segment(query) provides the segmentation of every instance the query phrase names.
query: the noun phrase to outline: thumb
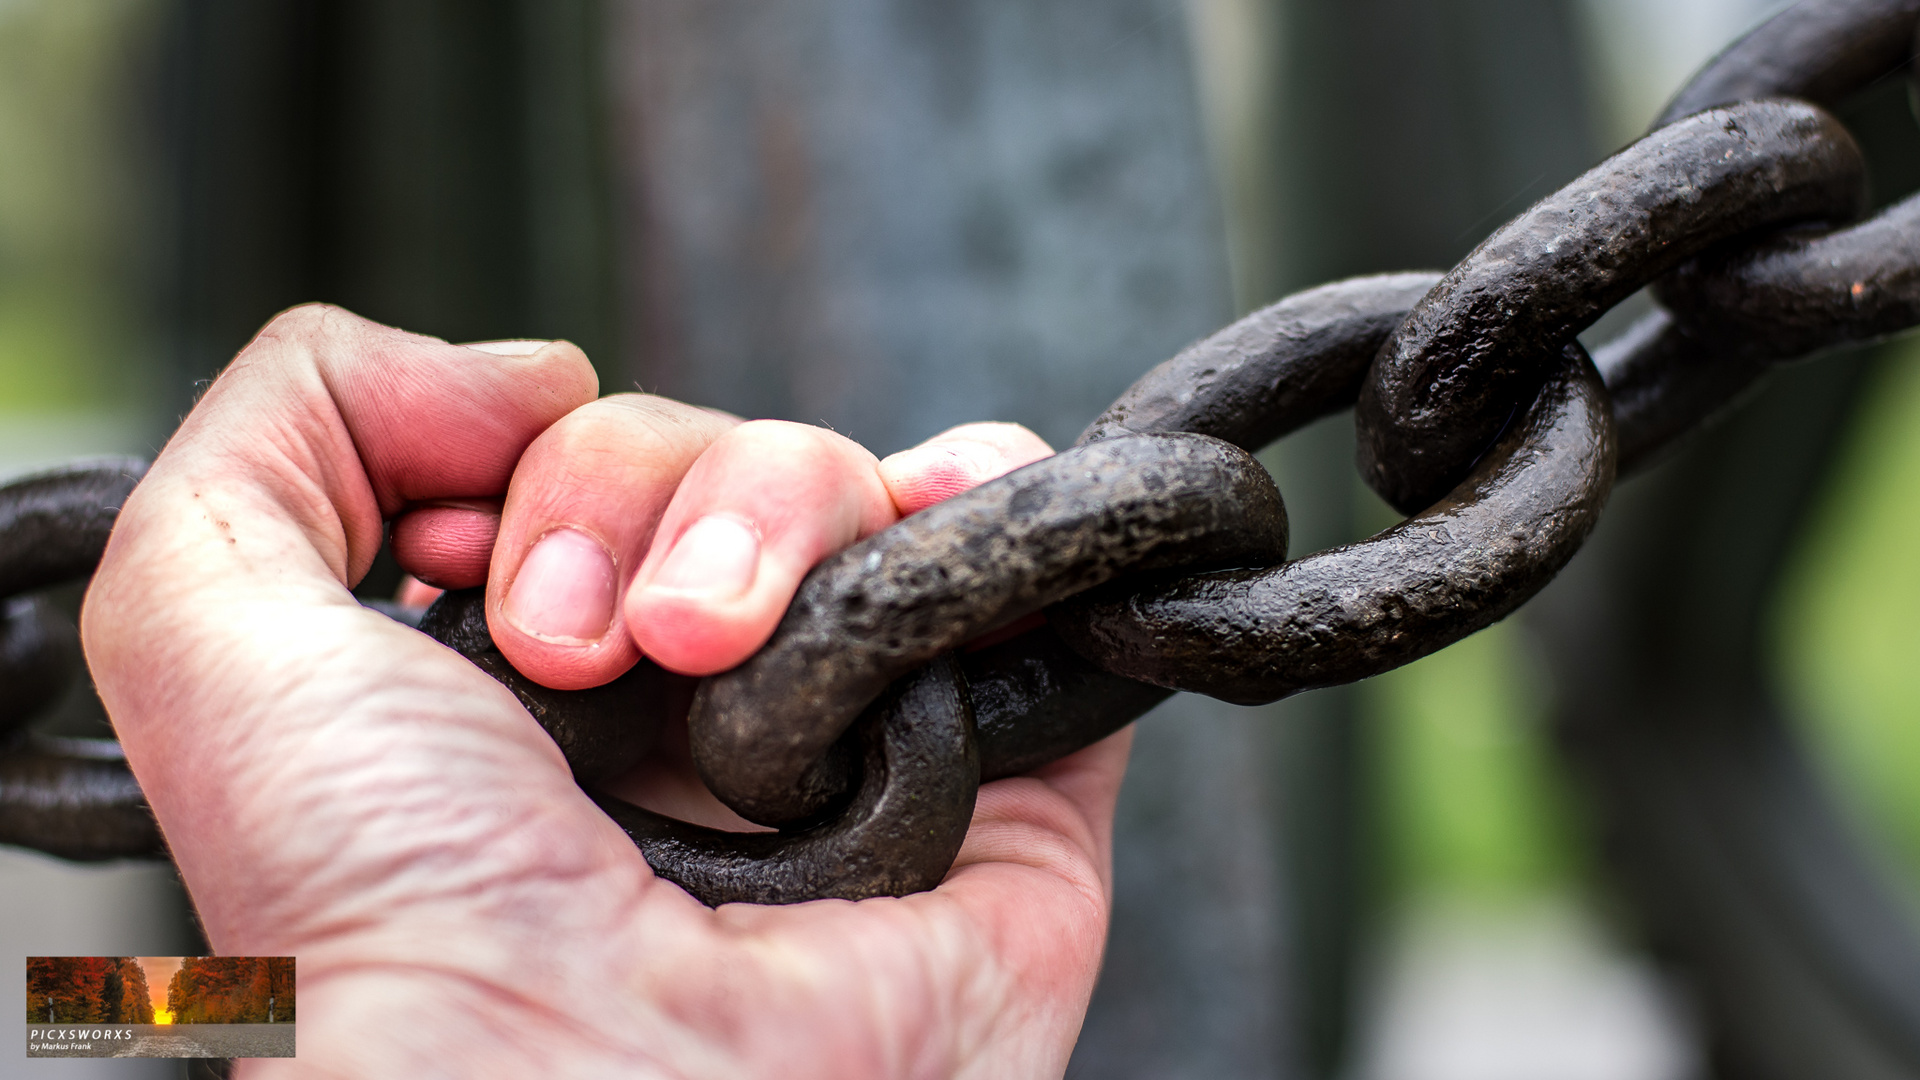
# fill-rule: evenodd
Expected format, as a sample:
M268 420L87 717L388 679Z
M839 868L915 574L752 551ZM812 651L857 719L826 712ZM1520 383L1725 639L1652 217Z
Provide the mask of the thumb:
M346 587L365 572L382 540L382 519L415 500L499 497L523 449L546 427L595 395L596 378L580 350L561 342L506 356L393 330L330 307L296 308L271 322L214 383L125 504L84 605L81 634L98 689L213 938L224 947L280 941L325 912L321 882L384 880L440 839L404 799L447 807L453 821L501 819L499 791L508 783L522 801L564 808L590 825L591 805L574 788L551 742L510 696L471 666L428 639L355 605ZM341 779L365 774L387 786L355 780L356 814L341 813ZM383 836L378 859L353 863L341 854ZM478 807L461 804L469 791L489 793Z

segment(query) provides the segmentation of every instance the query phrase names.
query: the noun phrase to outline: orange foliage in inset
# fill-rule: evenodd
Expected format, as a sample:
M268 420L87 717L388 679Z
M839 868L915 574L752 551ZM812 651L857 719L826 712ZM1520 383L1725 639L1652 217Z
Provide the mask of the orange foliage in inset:
M167 1009L174 1023L233 1023L292 1022L295 1017L294 959L290 957L194 957L185 959L167 987Z
M132 957L28 957L26 1018L29 1023L107 1023L144 1024L153 1022L150 995L142 966Z

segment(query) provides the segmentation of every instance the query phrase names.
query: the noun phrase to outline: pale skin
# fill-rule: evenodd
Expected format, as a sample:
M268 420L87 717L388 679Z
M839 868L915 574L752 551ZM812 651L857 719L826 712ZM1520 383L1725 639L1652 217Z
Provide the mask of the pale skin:
M709 909L652 873L627 838L576 788L556 748L510 694L450 650L359 605L347 590L368 568L390 520L401 563L427 581L487 584L490 629L516 667L551 686L595 686L647 655L688 675L726 670L764 643L805 571L821 558L919 508L1050 452L1032 433L1010 425L968 425L883 461L825 429L735 418L642 394L600 398L587 358L566 342L453 346L315 305L274 319L211 387L124 509L81 616L86 653L107 707L219 953L299 957L299 1058L243 1062L245 1077L1042 1077L1062 1074L1098 970L1110 899L1110 824L1129 739L1124 733L1029 775L985 785L960 859L939 889L907 898ZM669 747L617 787L626 796L684 817L745 827L701 787Z

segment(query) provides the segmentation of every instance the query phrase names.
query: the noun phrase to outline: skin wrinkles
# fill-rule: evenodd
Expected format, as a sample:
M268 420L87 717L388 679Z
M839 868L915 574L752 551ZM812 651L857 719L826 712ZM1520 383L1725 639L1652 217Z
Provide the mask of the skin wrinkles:
M350 923L460 895L491 873L505 881L534 872L550 873L577 860L561 857L580 842L554 825L546 808L518 818L490 815L488 820L462 819L445 796L443 775L467 773L475 762L510 768L524 755L550 759L557 755L551 743L515 729L490 731L480 739L455 726L428 744L360 722L360 713L487 715L466 705L474 691L449 685L428 690L375 690L307 703L315 714L333 717L283 737L298 753L299 767L264 762L241 746L223 757L251 798L224 809L237 821L285 819L318 823L296 835L273 834L248 843L257 866L285 865L281 895L300 908L313 896L324 897ZM274 906L249 909L247 921L288 935L298 923L281 921L292 913ZM358 846L366 857L341 874L336 854L343 843ZM249 718L251 728L272 724L272 715ZM407 658L395 656L395 669L408 667Z
M1015 851L1021 862L968 862L935 894L882 906L836 903L762 912L753 921L707 908L653 876L630 842L580 792L545 734L509 693L467 661L406 627L351 608L340 568L382 490L416 502L506 495L474 488L470 478L491 469L504 475L551 422L538 395L472 393L465 379L509 387L575 363L564 352L504 360L354 322L342 313L310 312L275 328L221 378L124 509L83 614L83 640L133 767L171 843L219 952L303 956L303 976L324 974L303 1003L301 1059L247 1063L246 1077L425 1073L595 1075L617 1070L700 1075L848 1075L842 1063L1007 1077L1059 1070L1078 1027L1072 1009L1090 994L1106 917L1097 882L1108 857L1053 825L1109 816L1124 754L1106 746L1059 766L1078 779L1001 802L990 786L973 860ZM433 444L436 428L495 432L475 441L486 460L441 470L408 447ZM777 1039L726 1047L712 1033L734 1024L763 1023L775 1002L785 1010ZM370 340L384 340L382 365L446 372L443 379L362 380ZM270 461L238 451L284 427L298 439ZM893 512L869 458L849 483ZM650 494L616 484L603 489L609 509ZM415 400L377 400L408 382L437 388ZM502 416L463 412L495 398L519 404ZM316 406L324 382L341 399L336 411ZM208 517L227 521L243 541L231 546ZM739 927L749 924L764 949L742 948ZM517 998L489 996L473 986L512 986ZM410 964L451 967L454 975L420 974ZM809 974L767 960L797 956ZM337 336L287 345L291 333ZM753 501L752 488L714 496ZM433 1058L406 1033L426 1033Z

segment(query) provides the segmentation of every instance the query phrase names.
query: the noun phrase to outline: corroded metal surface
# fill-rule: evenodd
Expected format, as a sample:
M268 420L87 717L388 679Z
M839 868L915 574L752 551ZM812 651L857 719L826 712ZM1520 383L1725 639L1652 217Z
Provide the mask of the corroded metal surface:
M1680 267L1657 287L1659 299L1673 311L1657 310L1595 355L1616 401L1622 475L1638 470L1685 432L1695 430L1737 401L1766 371L1785 360L1906 329L1920 308L1920 274L1914 273L1920 210L1909 197L1860 223L1826 232L1797 230L1718 250ZM1832 107L1912 62L1920 0L1827 0L1793 5L1730 46L1692 79L1662 113L1655 129L1695 112L1748 98L1790 96Z
M1107 737L1165 700L1170 690L1105 672L1065 645L1051 627L1043 626L1005 642L959 656L975 711L981 750L982 782L1025 773Z
M1313 420L1351 407L1376 353L1402 323L1408 311L1442 279L1437 271L1366 276L1327 284L1296 293L1247 316L1190 347L1143 375L1088 427L1077 442L1081 444L1130 432L1193 432L1212 435L1253 452Z
M1920 200L1919 196L1900 201L1858 225L1832 232L1792 231L1734 251L1712 253L1682 266L1660 283L1656 291L1662 303L1677 312L1688 333L1720 350L1771 360L1803 356L1821 349L1875 340L1920 323Z
M787 903L824 897L853 899L918 891L933 887L949 868L968 827L981 772L966 684L952 660L942 660L900 680L874 703L844 740L851 761L849 789L805 827L781 833L729 833L678 821L604 794L593 797L632 837L657 873L679 884L705 903ZM662 723L679 721L673 707L692 680L673 675L644 660L611 684L585 691L555 691L528 680L504 662L485 624L483 588L446 592L422 617L419 629L457 651L511 690L560 747L581 786L591 788L631 767L652 744Z
M1663 449L1734 404L1763 375L1778 364L1825 349L1875 340L1904 330L1920 321L1920 197L1905 199L1855 226L1830 232L1795 230L1734 250L1711 253L1681 266L1657 285L1657 296L1668 307L1654 311L1595 353L1614 400L1620 438L1620 471L1624 476L1657 459Z
M1421 510L1454 487L1546 378L1561 347L1619 302L1695 253L1754 228L1808 219L1847 220L1863 201L1863 165L1851 135L1829 115L1805 103L1761 100L1696 114L1649 135L1528 209L1484 241L1417 305L1371 369L1357 402L1358 455L1363 476L1382 497L1406 514Z
M0 732L17 727L58 702L81 664L73 625L42 598L24 594L89 576L97 565L120 507L146 469L145 462L133 459L101 459L27 477L0 488L0 601L5 604L0 634ZM46 738L12 731L0 757L0 842L30 847L66 858L86 860L162 855L165 847L138 785L114 740Z
M730 833L679 822L607 796L596 797L601 806L635 840L656 873L681 885L705 903L790 903L829 897L855 900L923 891L939 884L951 867L969 827L981 773L966 685L952 659L941 658L900 680L878 700L849 735L856 767L851 799L821 823L797 830L769 833Z
M825 560L808 575L768 644L742 665L703 684L689 719L692 750L703 778L718 797L747 819L774 826L811 817L848 787L848 757L828 752L855 716L893 679L970 639L1121 574L1178 566L1264 565L1284 557L1287 537L1284 507L1265 470L1245 452L1219 440L1193 435L1130 435L1087 445L1039 462L931 507Z
M644 659L614 681L588 690L565 691L548 688L517 672L495 646L486 624L483 587L446 592L425 612L418 629L453 649L508 688L555 742L581 785L590 785L613 777L635 765L652 745L671 712L677 683L691 682Z
M1527 412L1457 489L1424 512L1374 537L1271 568L1188 575L1148 589L1108 588L1056 608L1050 621L1068 643L1109 670L1174 689L1189 690L1245 704L1267 702L1305 689L1351 682L1397 667L1453 643L1505 616L1545 585L1570 559L1596 523L1612 484L1614 465L1611 413L1600 380L1583 350L1574 344Z

